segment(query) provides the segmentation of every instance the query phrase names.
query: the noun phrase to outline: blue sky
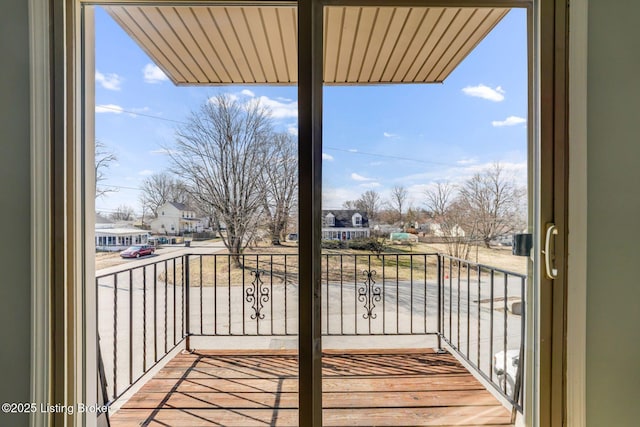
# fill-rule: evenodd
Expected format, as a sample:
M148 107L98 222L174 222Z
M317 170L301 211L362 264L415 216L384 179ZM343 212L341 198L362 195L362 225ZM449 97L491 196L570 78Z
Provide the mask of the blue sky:
M401 184L408 189L411 205L424 208L424 190L438 181L460 182L493 162L499 161L523 185L526 180L527 133L526 129L527 93L526 11L517 9L511 11L442 84L429 84L326 87L324 92L323 167L323 203L325 208L339 208L344 200L355 199L366 190L373 189L386 198L391 187ZM210 97L220 93L231 93L241 100L256 97L272 108L274 120L279 130L295 133L297 125L297 87L274 86L175 87L149 58L101 8L96 9L96 137L118 156L118 161L106 171L107 178L102 184L118 190L96 200L97 211L108 213L125 203L141 213L138 188L148 175L168 169L169 163L164 147L172 146L175 128Z

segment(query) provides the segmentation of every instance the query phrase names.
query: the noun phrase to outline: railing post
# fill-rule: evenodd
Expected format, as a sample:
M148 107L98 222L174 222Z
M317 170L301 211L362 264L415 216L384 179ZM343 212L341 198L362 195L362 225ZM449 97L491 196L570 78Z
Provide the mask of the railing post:
M185 294L185 324L186 346L186 350L189 351L191 350L190 343L190 281L189 258L189 254L183 256L183 270L184 278L183 285Z
M442 293L444 284L443 280L442 267L442 255L438 253L437 256L437 273L438 289L437 306L438 304L437 313L438 318L437 321L437 332L438 352L442 352L442 326L443 322L442 303Z

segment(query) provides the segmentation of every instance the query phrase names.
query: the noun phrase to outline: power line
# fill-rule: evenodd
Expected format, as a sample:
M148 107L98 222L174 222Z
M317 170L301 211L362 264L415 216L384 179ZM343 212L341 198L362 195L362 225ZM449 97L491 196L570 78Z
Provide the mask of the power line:
M98 187L102 188L106 187L113 188L121 189L138 190L143 190L142 188L138 187L130 187L117 185L107 184L99 184Z
M383 154L366 152L358 150L347 149L343 149L334 147L329 147L325 147L325 149L334 151L345 152L352 154L359 154L377 157L386 158L409 161L427 164L432 164L446 166L457 166L450 163L439 162L405 157L392 155Z
M333 151L344 152L352 154L366 155L376 157L393 159L397 160L410 161L418 163L446 166L458 166L453 164L441 162L424 160L420 159L398 156L385 154L366 152L358 150L346 149L326 146L325 149ZM188 126L188 123L174 119L170 119L158 116L136 112L119 108L112 107L105 105L100 105L100 108L111 110L116 112L129 113L127 114L137 115L158 120L170 122Z
M136 112L119 108L111 107L107 105L99 105L100 108L105 109L111 110L115 112L119 112L142 116L159 120L171 122L180 124L184 125L188 125L188 123L181 121L175 120L153 115Z

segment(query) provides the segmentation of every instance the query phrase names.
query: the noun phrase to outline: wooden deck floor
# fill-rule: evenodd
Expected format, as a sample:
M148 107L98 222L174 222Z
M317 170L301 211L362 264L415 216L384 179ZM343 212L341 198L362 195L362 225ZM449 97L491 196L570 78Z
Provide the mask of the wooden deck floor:
M365 351L328 351L323 358L323 426L510 426L510 414L451 354L438 354L430 350L369 350ZM177 355L111 418L111 427L140 426L296 426L298 422L297 399L297 354L286 351L210 351Z

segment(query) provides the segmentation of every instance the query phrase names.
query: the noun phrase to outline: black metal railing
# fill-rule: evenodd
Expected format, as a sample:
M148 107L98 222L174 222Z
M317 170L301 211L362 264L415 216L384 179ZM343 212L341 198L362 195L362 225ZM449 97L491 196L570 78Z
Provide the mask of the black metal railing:
M402 254L360 255L322 254L323 334L329 336L372 335L397 335L438 334L436 311L438 305L437 254ZM298 290L297 254L227 255L199 255L186 255L188 270L190 334L198 336L262 336L297 336Z
M249 336L296 336L298 328L298 254L229 255L225 254L188 254L100 276L96 280L99 297L99 333L110 402L118 398L165 356L185 340L188 348L190 337ZM426 254L322 254L322 333L326 336L387 335L434 335L440 348L443 341L517 407L521 408L520 398L513 398L514 388L506 375L496 376L493 352L520 348L524 329L524 311L521 316L513 314L508 304L510 300L524 299L526 276L438 254ZM506 351L501 366L507 366Z
M187 326L186 322L187 304L185 300L188 294L184 285L184 277L182 273L183 257L176 257L136 267L96 276L98 331L101 359L99 363L104 369L103 382L106 381L107 398L110 403L117 399L183 341L187 335Z
M521 381L516 381L524 364L522 348L525 330L525 316L526 276L521 274L440 254L441 287L440 328L441 337L445 343L492 385L520 411L522 407ZM516 393L516 383L519 388Z
M322 254L323 281L322 285L323 297L323 334L328 336L343 335L438 335L436 311L438 306L437 254L391 254L367 255Z

